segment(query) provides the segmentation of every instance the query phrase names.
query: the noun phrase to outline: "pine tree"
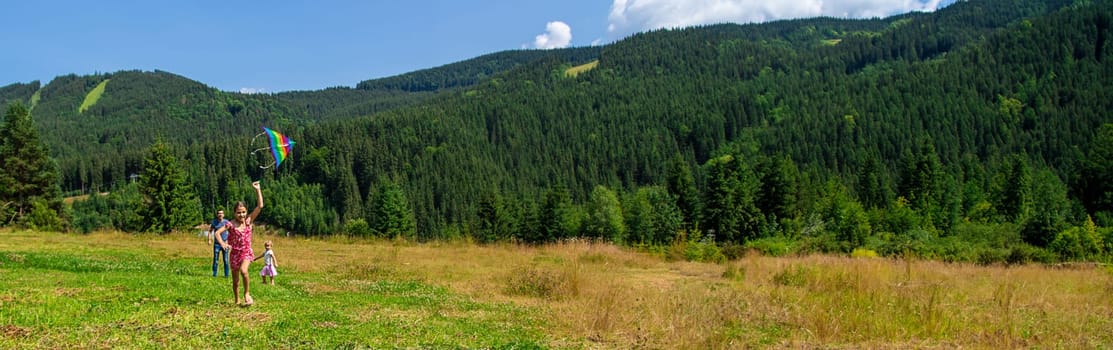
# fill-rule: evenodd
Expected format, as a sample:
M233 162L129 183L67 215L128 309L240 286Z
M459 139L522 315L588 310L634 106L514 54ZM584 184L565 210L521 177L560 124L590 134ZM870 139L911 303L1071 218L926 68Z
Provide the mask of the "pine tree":
M538 227L537 231L538 237L530 241L534 243L541 243L559 241L563 239L571 237L575 234L577 223L574 222L571 195L567 187L560 185L547 190L538 211Z
M373 200L370 221L372 230L377 236L391 238L395 237L410 238L416 237L416 227L414 213L401 187L389 180L381 180L377 193Z
M1108 123L1101 126L1089 146L1089 149L1082 163L1080 181L1078 192L1087 210L1098 218L1098 223L1104 225L1113 224L1113 123Z
M492 192L482 197L479 202L476 214L477 219L476 238L480 243L489 243L504 239L508 239L511 235L512 225L505 207L502 198L498 193Z
M796 180L798 171L793 161L786 157L765 158L758 166L758 176L760 176L760 189L757 195L757 206L764 214L781 219L789 219L795 217L797 184Z
M708 161L706 165L707 183L703 198L704 208L701 223L705 232L715 235L716 240L723 241L732 241L740 236L738 230L741 219L741 212L738 193L740 191L738 162L730 155L725 155Z
M61 192L58 180L60 176L56 164L50 159L48 150L40 140L32 122L29 112L22 104L17 102L10 105L5 115L4 122L0 127L0 212L3 216L0 220L0 224L9 224L15 221L20 221L31 212L36 201L46 203L45 207L40 206L38 217L56 215L62 210Z
M890 203L888 188L882 178L883 170L875 154L870 154L866 159L863 165L859 170L857 186L859 199L865 207L871 209L884 208Z
M669 193L676 198L676 205L680 210L683 216L683 220L689 229L694 228L699 222L701 216L700 199L700 195L695 183L694 177L688 164L683 158L678 156L674 158L669 169L667 182L667 186Z
M187 228L201 221L200 202L190 187L185 174L177 160L170 152L167 144L160 140L151 146L148 157L144 161L144 167L139 177L139 188L143 198L143 207L137 210L145 220L141 229L147 232L167 233L175 229Z

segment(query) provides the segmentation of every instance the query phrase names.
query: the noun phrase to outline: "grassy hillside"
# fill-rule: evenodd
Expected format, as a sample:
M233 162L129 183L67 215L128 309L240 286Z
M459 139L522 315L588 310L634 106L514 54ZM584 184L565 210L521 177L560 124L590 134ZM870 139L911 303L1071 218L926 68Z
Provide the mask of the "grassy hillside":
M607 245L573 242L532 249L511 245L482 247L463 243L416 245L401 242L293 239L260 233L254 241L258 249L266 238L274 241L280 274L274 286L258 283L259 264L252 264L254 307L233 307L228 279L210 277L210 246L193 233L152 236L105 233L65 235L25 231L0 231L0 328L0 348L139 347L306 347L617 348L665 348L688 349L768 347L926 348L1098 348L1113 346L1112 326L1113 272L1099 268L989 267L869 258L802 257L778 258L751 256L723 265L673 262Z
M83 113L91 107L94 106L103 94L105 90L105 87L111 79L104 79L94 88L86 95L81 105L78 109L78 113Z

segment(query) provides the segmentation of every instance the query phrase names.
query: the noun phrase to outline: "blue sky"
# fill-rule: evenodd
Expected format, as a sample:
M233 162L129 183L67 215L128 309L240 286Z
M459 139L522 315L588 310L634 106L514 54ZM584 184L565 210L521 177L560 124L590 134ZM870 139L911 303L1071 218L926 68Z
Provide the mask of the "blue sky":
M372 1L234 1L152 1L148 0L110 1L43 0L5 3L0 35L5 50L0 53L0 86L37 80L45 84L55 77L72 73L81 75L129 70L160 70L175 73L224 91L271 92L320 89L337 86L353 86L360 81L430 68L504 50L596 45L612 42L639 31L724 22L747 23L779 19L830 16L851 18L880 17L911 11L932 11L956 0L606 0Z

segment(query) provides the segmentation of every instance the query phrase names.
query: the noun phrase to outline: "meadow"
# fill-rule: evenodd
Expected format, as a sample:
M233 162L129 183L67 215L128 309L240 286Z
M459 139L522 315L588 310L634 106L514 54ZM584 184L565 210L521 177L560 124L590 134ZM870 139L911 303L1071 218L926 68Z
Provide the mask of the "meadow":
M307 239L258 234L254 241L258 253L265 239L273 240L280 273L274 286L260 284L259 263L252 264L254 307L233 306L229 279L211 276L211 247L194 232L163 235L137 235L103 231L87 235L0 230L0 348L485 348L508 349L560 348L583 349L883 348L1113 348L1113 272L1101 265L1041 266L981 266L918 260L824 256L772 257L752 255L722 264L668 261L659 256L592 242L571 242L535 247L512 245L477 245L464 242L423 243L358 240L341 237Z

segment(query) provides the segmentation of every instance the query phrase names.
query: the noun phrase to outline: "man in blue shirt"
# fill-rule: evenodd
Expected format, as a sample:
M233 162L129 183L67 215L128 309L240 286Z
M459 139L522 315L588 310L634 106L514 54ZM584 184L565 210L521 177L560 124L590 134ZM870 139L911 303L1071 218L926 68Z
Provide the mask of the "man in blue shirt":
M218 261L223 257L224 277L228 277L229 275L228 252L218 242L214 242L214 234L218 229L228 223L228 220L224 218L224 210L217 210L215 219L211 222L208 238L209 244L213 244L213 252L212 273L215 278L217 276L218 266ZM221 238L226 242L228 238L228 231L226 230L221 234Z

